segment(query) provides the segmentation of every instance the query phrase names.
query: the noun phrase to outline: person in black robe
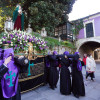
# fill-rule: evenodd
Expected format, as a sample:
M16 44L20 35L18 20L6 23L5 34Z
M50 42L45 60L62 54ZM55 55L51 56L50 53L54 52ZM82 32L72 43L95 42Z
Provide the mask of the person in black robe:
M49 77L49 82L50 88L54 90L57 86L56 87L59 77L59 73L57 69L58 65L57 52L55 51L54 50L53 55L49 55L48 57L49 57L50 64Z
M70 52L65 51L63 55L59 57L60 62L61 66L60 79L60 90L61 94L66 95L72 94L71 93L71 83L70 72L68 68L69 67L71 63L70 59L67 58L66 60L65 55L67 56L69 53Z
M50 62L48 56L48 55L44 57L44 84L45 86L48 82L49 84L49 74L50 66Z
M66 57L71 58L73 58L72 65L72 92L76 98L79 98L79 96L85 96L85 89L84 85L83 76L81 70L78 70L78 64L79 58L80 60L79 53L77 52L73 55L69 55ZM83 64L83 62L81 61L82 66ZM82 68L81 67L81 69L82 69Z

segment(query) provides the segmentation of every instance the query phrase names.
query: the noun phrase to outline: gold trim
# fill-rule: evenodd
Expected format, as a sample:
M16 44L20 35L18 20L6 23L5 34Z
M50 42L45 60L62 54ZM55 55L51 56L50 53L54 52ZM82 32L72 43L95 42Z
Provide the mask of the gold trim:
M32 90L44 84L45 83L42 83L33 88L25 91L20 92L23 93L24 93Z
M21 79L19 79L19 83L20 82L32 79L36 78L43 75L44 73L34 76L32 76L27 78Z
M28 60L35 60L35 59L44 57L44 55L31 55L35 58L31 59Z

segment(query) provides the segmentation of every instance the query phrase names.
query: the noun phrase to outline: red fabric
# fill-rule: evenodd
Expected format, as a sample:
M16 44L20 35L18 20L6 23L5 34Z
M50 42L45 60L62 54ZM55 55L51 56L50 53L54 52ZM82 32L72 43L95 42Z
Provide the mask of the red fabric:
M85 64L86 66L86 58L88 57L83 57L84 66Z
M21 30L21 16L17 16L17 18L14 25L14 29L20 30L19 29Z
M61 64L59 64L59 68L61 68Z

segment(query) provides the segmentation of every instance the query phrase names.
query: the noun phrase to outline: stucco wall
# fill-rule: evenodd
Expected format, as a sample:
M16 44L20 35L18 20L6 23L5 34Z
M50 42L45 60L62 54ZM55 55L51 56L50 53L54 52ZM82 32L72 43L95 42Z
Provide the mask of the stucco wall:
M95 32L95 36L100 36L100 16L94 19Z
M57 54L62 54L66 51L69 51L69 53L73 53L73 50L67 47L61 46L57 46L55 47L51 50L48 51L51 55L53 51L57 51L59 53Z
M90 19L87 20L83 22L85 23L90 21L94 21L94 32L95 30L94 34L95 32L95 37L100 36L100 16ZM79 31L79 35L77 37L78 39L82 39L86 37L84 37L85 35L84 28Z
M79 35L76 37L79 39L83 39L84 37L84 28L79 31Z

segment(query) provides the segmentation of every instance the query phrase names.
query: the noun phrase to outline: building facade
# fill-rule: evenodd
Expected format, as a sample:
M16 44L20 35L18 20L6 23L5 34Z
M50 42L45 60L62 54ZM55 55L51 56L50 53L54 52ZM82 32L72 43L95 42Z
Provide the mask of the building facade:
M78 37L78 39L82 39L87 38L100 36L100 27L99 29L100 25L100 13L95 13L97 14L94 14L84 18L83 19L84 28L80 30Z
M76 42L77 50L81 52L81 54L88 53L92 53L94 56L94 50L97 50L97 48L100 48L100 12L95 14L94 14L81 19L82 20L83 20L84 29L83 27L79 32L78 37L77 35L78 41Z

